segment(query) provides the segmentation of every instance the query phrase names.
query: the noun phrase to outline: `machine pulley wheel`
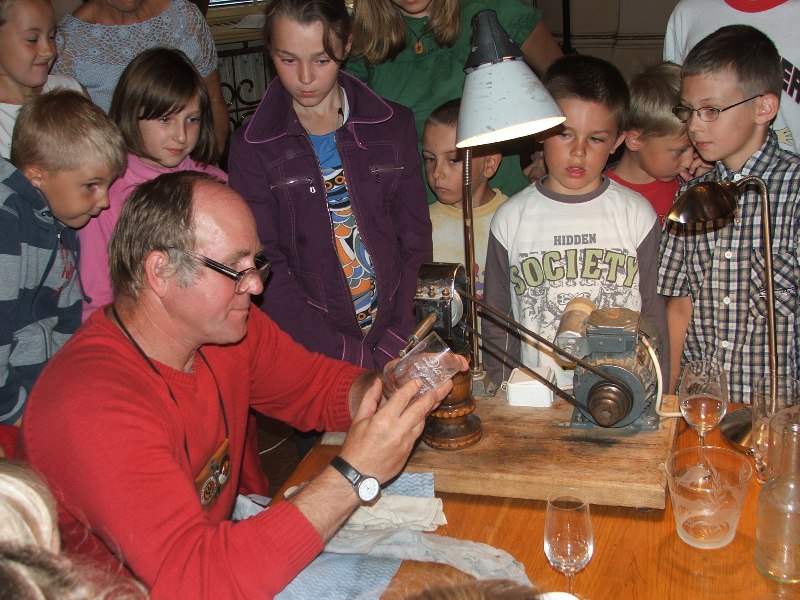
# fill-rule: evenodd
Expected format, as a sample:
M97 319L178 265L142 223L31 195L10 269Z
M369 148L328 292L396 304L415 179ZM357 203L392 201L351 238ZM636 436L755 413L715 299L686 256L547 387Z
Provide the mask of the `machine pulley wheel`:
M633 396L629 389L611 382L601 381L592 386L588 393L587 404L590 412L596 423L603 427L610 427L618 423L628 415L633 407Z

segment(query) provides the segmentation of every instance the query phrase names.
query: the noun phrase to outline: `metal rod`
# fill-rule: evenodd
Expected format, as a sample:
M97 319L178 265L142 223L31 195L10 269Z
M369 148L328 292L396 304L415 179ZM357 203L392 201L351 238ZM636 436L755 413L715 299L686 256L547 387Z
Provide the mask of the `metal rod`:
M772 235L771 214L767 190L763 180L755 176L747 176L740 180L737 185L743 187L751 182L756 183L760 192L762 219L762 240L765 265L765 286L767 310L768 345L770 381L770 401L773 415L777 407L777 347L775 317L773 270Z
M571 31L570 0L562 0L562 50L565 55L573 54L573 50L571 42Z
M486 311L503 321L507 325L528 336L555 352L570 362L574 362L589 371L602 378L623 388L627 388L626 384L618 379L587 362L577 357L562 349L554 343L550 341L507 316L503 314L495 308L485 302L474 297L463 291L457 292L466 297Z
M430 313L426 318L421 321L407 339L407 344L399 353L399 357L403 357L429 333L437 321L437 313Z
M510 362L523 371L536 379L543 384L554 393L566 400L574 406L579 407L582 411L586 408L581 406L575 398L562 389L528 367L518 359L512 356L495 344L487 339L475 330L465 324L465 327L475 336L481 339L484 347L494 352L502 355Z
M463 223L465 251L465 263L469 295L470 299L476 297L475 251L473 221L473 200L471 186L471 171L472 147L467 147L464 152L463 169L463 187L462 191ZM473 372L479 371L479 343L477 337L471 333L470 338L471 353L470 366ZM477 327L478 320L477 313L477 305L471 301L466 316L466 323L473 333Z

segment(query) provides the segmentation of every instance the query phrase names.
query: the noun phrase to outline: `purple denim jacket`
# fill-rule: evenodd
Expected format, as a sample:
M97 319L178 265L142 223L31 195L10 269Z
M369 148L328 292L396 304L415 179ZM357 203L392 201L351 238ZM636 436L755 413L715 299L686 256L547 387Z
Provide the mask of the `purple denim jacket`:
M406 107L381 99L364 84L342 72L338 81L346 93L350 116L335 136L348 184L348 192L361 237L375 267L379 301L377 318L367 337L363 337L355 315L350 291L334 246L334 240L322 175L313 146L293 109L291 97L277 78L271 83L251 121L232 136L229 165L229 184L244 196L253 211L267 257L272 263L272 273L266 285L261 306L285 332L309 349L368 368L380 367L396 356L414 326L413 302L420 265L432 259L431 225L425 194L413 115Z

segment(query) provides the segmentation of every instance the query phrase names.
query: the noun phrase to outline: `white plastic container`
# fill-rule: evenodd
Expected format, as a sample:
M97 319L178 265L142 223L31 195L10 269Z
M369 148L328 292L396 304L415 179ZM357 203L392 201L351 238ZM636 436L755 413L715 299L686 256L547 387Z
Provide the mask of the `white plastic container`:
M507 383L507 400L509 405L543 408L552 406L554 401L553 392L542 383L520 369L516 368L512 371ZM545 378L552 383L556 384L556 374L551 367L544 366L530 369Z

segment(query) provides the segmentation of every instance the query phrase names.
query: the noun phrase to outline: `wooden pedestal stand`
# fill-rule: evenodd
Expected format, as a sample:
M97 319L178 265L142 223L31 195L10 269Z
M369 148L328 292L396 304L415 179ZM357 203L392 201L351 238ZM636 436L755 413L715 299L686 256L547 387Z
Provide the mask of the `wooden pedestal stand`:
M481 439L483 432L480 420L474 413L476 407L472 392L472 375L471 370L457 373L453 378L453 389L440 405L427 419L422 439L430 447L439 450L456 450L469 447L477 443Z

